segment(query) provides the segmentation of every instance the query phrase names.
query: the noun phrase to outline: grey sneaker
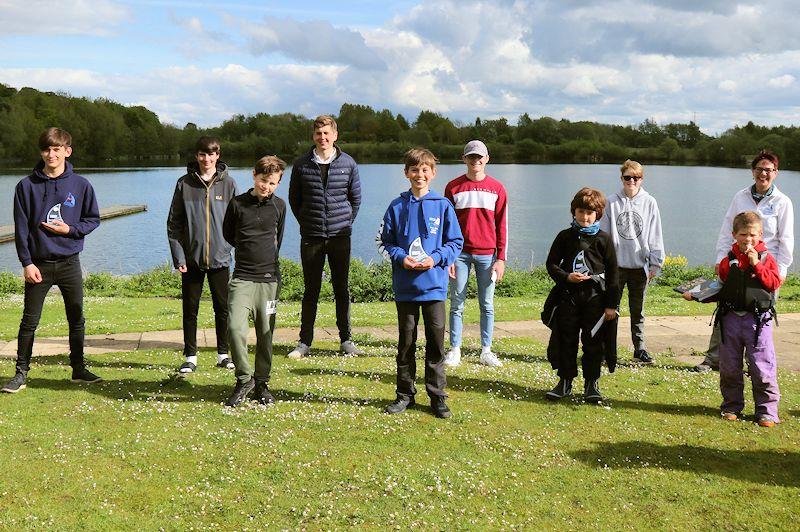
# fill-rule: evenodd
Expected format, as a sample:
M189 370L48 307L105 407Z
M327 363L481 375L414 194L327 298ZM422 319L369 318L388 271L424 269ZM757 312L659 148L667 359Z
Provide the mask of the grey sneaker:
M460 364L461 358L461 352L460 347L456 346L457 347L451 347L450 350L446 353L444 361L444 365L448 367L456 367Z
M396 414L404 412L406 409L415 405L415 399L412 397L400 396L399 394L394 401L385 407L384 412L388 414Z
M709 372L715 369L704 361L692 368L692 371L699 373L702 373Z
M309 355L310 351L310 346L300 342L294 350L287 355L289 359L297 360Z
M16 393L26 388L26 374L22 372L17 372L14 377L7 382L2 388L2 392L7 393Z
M355 356L359 356L364 354L364 351L357 347L352 340L346 340L340 344L340 351L346 355Z
M502 367L503 365L497 356L491 350L486 352L482 352L480 356L480 363L486 366L493 367Z

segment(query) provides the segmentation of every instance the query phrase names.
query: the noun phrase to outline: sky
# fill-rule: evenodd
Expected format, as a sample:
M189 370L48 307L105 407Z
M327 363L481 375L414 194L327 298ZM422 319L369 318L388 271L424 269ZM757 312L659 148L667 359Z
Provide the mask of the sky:
M0 0L0 19L5 27L0 35L0 83L146 106L167 124L213 126L236 114L293 112L310 117L325 113L336 114L342 103L357 103L401 113L412 122L421 110L431 110L463 123L504 117L514 124L520 114L633 125L650 118L661 124L694 120L707 134L718 134L737 124L800 125L800 11L796 0L530 0L526 1L398 0L337 2L310 0L222 0L214 2L186 0Z

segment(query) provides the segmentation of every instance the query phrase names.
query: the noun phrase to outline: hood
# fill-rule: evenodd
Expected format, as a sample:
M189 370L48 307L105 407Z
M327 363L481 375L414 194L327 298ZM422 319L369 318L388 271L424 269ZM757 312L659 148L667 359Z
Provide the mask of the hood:
M646 197L650 195L642 186L638 193L632 198L628 198L625 193L623 188L617 193L620 198L626 203L630 202L631 203L637 203L641 201Z
M403 228L404 237L409 235L409 217L415 214L418 216L418 226L421 236L428 238L428 226L426 222L428 213L435 214L440 210L434 206L440 201L450 201L431 189L424 197L416 198L410 190L400 193L402 201L402 207L400 213L400 224ZM417 212L412 214L412 210Z
M51 178L44 173L45 162L40 160L34 168L31 178L34 183L44 183L44 193L43 198L46 200L52 188L53 193L57 194L60 184L63 188L65 182L74 176L73 166L69 161L65 161L65 168L63 173L57 177Z
M44 173L44 168L45 166L44 161L40 160L35 166L32 173L32 177L35 177L34 181L39 180L43 181L58 180L64 180L74 175L73 166L69 161L65 161L65 169L63 173L57 177L51 178Z
M225 162L218 161L216 165L216 169L218 177L217 180L221 180L229 178L228 171L227 172L228 166ZM189 161L187 164L187 174L195 177L199 179L199 164L195 161Z

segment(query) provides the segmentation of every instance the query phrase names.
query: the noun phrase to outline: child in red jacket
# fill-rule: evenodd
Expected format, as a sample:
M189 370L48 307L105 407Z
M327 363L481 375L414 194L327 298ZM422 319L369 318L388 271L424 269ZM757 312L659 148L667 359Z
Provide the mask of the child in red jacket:
M723 398L721 409L722 416L728 420L735 420L740 416L744 406L744 389L743 354L746 358L752 385L757 423L764 427L771 427L779 422L777 409L780 395L777 379L777 367L772 328L775 294L781 283L777 263L762 241L762 222L758 213L751 210L737 214L733 221L733 237L735 241L727 256L720 262L718 270L723 286L718 296L719 304L717 318L721 326L722 342L720 348L720 388Z

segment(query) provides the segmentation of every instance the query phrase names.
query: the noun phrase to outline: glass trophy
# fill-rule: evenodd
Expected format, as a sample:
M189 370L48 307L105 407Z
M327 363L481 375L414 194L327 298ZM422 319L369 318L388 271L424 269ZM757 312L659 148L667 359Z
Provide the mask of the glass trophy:
M424 250L421 241L420 237L417 237L410 246L408 250L408 254L411 258L417 262L421 262L429 256Z
M55 221L59 221L63 223L64 221L61 215L61 205L60 203L53 206L48 212L46 218L46 223L51 223Z

